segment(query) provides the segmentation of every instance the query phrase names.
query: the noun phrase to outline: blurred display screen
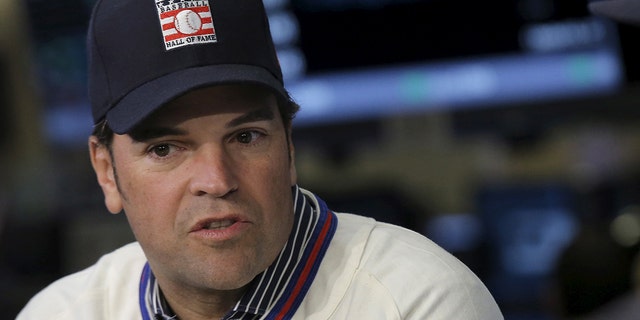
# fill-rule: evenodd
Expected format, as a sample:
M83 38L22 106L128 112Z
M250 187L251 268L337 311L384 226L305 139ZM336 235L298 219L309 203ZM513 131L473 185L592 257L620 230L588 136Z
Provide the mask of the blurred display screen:
M540 301L549 288L545 287L556 272L558 260L579 231L581 218L576 208L575 192L567 186L557 184L521 185L488 186L480 188L477 199L478 216L484 228L487 250L491 253L486 262L486 284L502 306L512 312L516 309L530 313L534 310L545 310ZM533 317L529 319L545 319L538 317Z
M589 15L586 1L546 0L495 0L490 6L481 1L467 0L264 0L270 19L271 29L285 77L286 86L302 108L295 121L299 127L375 119L400 113L419 113L466 108L485 108L497 105L570 98L612 92L624 83L624 75L615 24ZM91 122L86 93L86 59L85 40L86 25L94 0L74 0L54 1L28 0L28 5L41 86L46 104L48 134L54 142L83 144Z
M408 0L398 1L342 1L292 0L287 7L280 1L275 1L272 12L281 22L272 24L272 34L286 34L279 45L289 89L304 108L297 119L300 126L381 117L398 113L478 107L567 98L610 92L620 86L624 79L615 26L608 22L589 15L586 1L520 0L501 0L488 5L481 1Z

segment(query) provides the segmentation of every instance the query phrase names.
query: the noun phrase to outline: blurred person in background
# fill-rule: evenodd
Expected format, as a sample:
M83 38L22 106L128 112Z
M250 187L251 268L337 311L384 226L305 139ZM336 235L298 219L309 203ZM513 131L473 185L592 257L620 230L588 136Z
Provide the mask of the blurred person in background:
M636 26L640 26L640 0L592 0L589 4L590 11L597 15L603 16L612 19L617 22Z
M581 320L617 320L636 319L640 312L640 301L637 297L633 279L633 268L637 267L632 264L634 250L620 246L610 235L607 228L586 224L581 231L559 257L555 271L554 298L554 313L562 319Z
M562 319L581 320L631 320L640 319L640 254L636 247L626 248L615 242L611 237L607 228L600 229L594 226L585 226L581 233L563 253L558 262L556 277L558 304L556 312ZM616 22L632 26L640 26L640 0L600 0L589 2L589 9L595 14L611 19Z

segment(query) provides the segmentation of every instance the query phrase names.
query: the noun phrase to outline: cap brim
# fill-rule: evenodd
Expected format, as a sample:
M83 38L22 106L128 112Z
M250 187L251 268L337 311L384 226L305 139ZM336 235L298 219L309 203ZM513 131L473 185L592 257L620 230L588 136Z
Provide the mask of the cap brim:
M148 82L129 93L107 112L106 118L110 128L117 134L125 134L163 105L191 90L208 86L228 84L252 84L261 85L272 90L286 98L286 92L282 84L269 72L264 68L248 65L211 65L180 70Z
M636 25L640 25L640 0L602 0L589 3L589 9L595 14L607 17L619 22Z

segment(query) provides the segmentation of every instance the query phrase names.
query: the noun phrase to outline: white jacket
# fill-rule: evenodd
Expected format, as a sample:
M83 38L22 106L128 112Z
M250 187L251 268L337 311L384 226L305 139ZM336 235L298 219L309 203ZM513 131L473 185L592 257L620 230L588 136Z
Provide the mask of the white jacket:
M472 320L499 320L503 318L495 301L484 285L467 267L454 257L420 234L395 226L360 216L339 213L337 230L310 289L292 319L318 320L323 319L408 319L449 320L453 319ZM32 298L18 316L16 320L101 319L141 319L138 297L138 287L142 269L147 260L138 243L132 243L104 256L94 265L87 269L58 280Z

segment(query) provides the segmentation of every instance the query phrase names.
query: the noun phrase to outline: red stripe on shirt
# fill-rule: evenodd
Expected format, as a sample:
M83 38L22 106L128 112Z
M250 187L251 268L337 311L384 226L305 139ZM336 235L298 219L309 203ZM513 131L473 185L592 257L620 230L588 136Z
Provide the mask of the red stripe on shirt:
M297 283L288 299L280 311L278 315L275 316L275 319L284 319L284 317L292 306L294 302L300 291L305 284L310 272L314 265L319 252L324 243L324 241L329 231L333 217L330 213L322 229L317 241L315 243L312 251L309 257L314 257L314 259L309 259L306 264L299 278Z

